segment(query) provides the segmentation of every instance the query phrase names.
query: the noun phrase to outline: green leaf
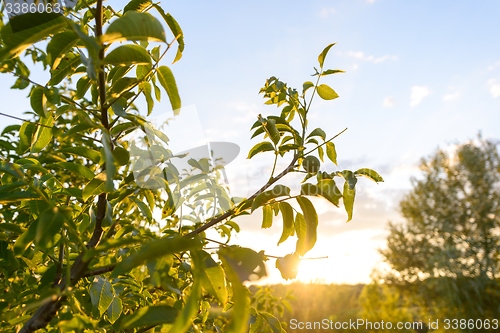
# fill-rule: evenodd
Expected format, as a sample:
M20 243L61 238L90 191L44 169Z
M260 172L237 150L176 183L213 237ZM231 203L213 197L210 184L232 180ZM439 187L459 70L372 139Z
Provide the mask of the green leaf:
M14 251L16 255L22 255L28 248L35 239L36 237L38 226L39 220L35 220L34 222L30 223L27 230L16 239L14 246Z
M23 122L19 131L19 147L22 153L26 151L31 147L33 138L33 133L35 132L36 128L36 124L29 122L25 121L27 122Z
M132 77L123 77L114 82L114 84L110 87L109 92L110 97L112 98L116 98L120 97L121 94L134 88L138 84L138 80L136 78ZM120 102L120 101L116 102L114 102L112 106L116 106L114 105ZM126 100L124 99L123 98L124 104L126 104ZM124 117L127 114L123 114ZM112 109L115 110L115 108Z
M349 185L350 189L354 189L357 182L357 179L352 171L348 170L344 170L342 171L337 173L340 175L344 178Z
M177 22L169 13L165 13L161 6L158 4L154 4L154 6L166 22L175 38L177 38L178 47L175 58L174 57L173 63L181 59L185 46L184 37L183 32L180 26Z
M145 48L139 45L133 44L127 44L118 47L110 52L104 59L104 64L117 65L138 65L151 64L151 58Z
M282 258L277 258L276 262L276 266L279 270L283 279L287 280L296 278L298 271L298 267L300 263L300 259L298 253L289 254Z
M107 310L107 314L109 322L113 324L118 320L123 310L123 307L121 299L117 296L115 295L112 301Z
M326 152L329 159L336 165L338 165L337 162L337 155L335 146L333 142L330 141L326 143Z
M118 166L124 166L128 164L130 159L130 154L128 150L122 147L118 146L116 146L113 151L112 153L115 161Z
M347 212L348 216L347 222L348 222L352 219L354 202L355 196L355 189L349 186L347 180L344 184L343 193L343 201L346 212Z
M193 251L192 254L195 263L202 267L196 272L203 288L206 292L212 295L219 301L222 306L226 305L228 297L225 274L223 268L217 263L213 259L207 252L201 250L197 251Z
M67 53L61 60L59 64L53 69L51 69L51 78L48 83L50 85L56 85L74 73L76 68L81 64L81 60L80 56L74 53Z
M82 76L77 82L76 88L76 93L75 98L78 100L83 98L87 92L89 88L90 88L92 83L91 79L87 76Z
M111 23L101 41L106 43L127 40L133 40L166 42L165 32L160 22L155 17L148 13L144 13L133 11L127 11L124 15Z
M232 312L232 316L226 332L233 333L246 333L248 328L248 322L250 315L250 301L247 288L243 285L241 280L238 275L237 271L233 267L233 263L230 257L227 257L219 251L226 273L228 280L231 284L233 295L232 299L233 303Z
M294 233L294 215L292 206L289 203L285 202L280 202L279 205L280 210L282 214L283 224L283 229L282 234L279 240L277 245L278 245L285 241L288 237Z
M63 16L52 13L28 13L13 18L1 29L1 34L5 49L0 51L0 61L4 60L8 58L13 58L18 56L27 48L39 41L48 37L52 34L56 33L67 25L66 20ZM15 29L21 27L23 29Z
M8 162L0 160L0 171L6 173L10 174L16 178L21 179L25 177L24 173L23 173L18 164Z
M45 117L40 119L40 125L37 126L37 129L33 137L31 149L31 153L37 153L44 149L51 141L53 137L52 129L53 123L53 117L49 114Z
M327 100L332 100L338 98L339 96L332 88L325 84L322 84L317 87L318 96L319 95L322 99Z
M303 95L309 88L314 87L314 83L310 81L307 81L303 83L303 93L302 91Z
M283 333L285 332L283 328L279 319L278 319L273 315L267 312L259 312L259 315L263 317L271 330L268 332L277 333Z
M375 171L371 169L367 168L361 168L354 172L355 175L360 175L368 178L376 182L382 182L384 181L382 177Z
M82 157L86 158L94 162L94 163L98 163L101 157L100 153L98 151L85 147L64 147L59 150L60 152L73 154Z
M46 105L47 99L44 93L44 88L38 86L34 88L33 89L30 96L30 104L32 108L37 114L38 115L43 118L46 114Z
M152 1L150 0L131 0L124 8L124 13L125 13L132 10L133 11L142 12L144 11L152 5Z
M273 215L272 209L270 205L265 205L267 206L263 206L263 219L261 228L266 229L272 227Z
M169 67L165 66L160 66L157 71L157 76L162 86L166 92L168 96L174 112L174 115L178 115L180 111L181 106L181 102L176 83L175 79L172 72Z
M317 239L317 235L318 217L315 209L313 205L310 200L304 197L297 197L296 199L300 206L303 212L305 221L306 228L305 237L302 242L301 246L300 251L296 251L301 255L303 255L307 252L314 247Z
M60 33L53 36L47 45L47 61L51 66L52 71L58 66L62 59L76 43L78 41L78 37L76 33L72 31L65 31Z
M95 175L94 174L90 169L81 164L72 162L59 162L55 164L64 169L72 172L77 175L80 175L84 177L89 180L93 179Z
M40 216L37 226L35 241L35 244L42 249L46 249L50 248L54 246L58 238L61 229L65 222L69 219L68 212L66 212L61 208L56 207L54 208L50 208L43 212Z
M331 47L335 45L335 43L332 43L325 47L323 51L322 51L318 57L318 60L320 67L323 67L324 61Z
M250 159L254 156L259 153L268 151L272 151L275 149L272 143L267 141L264 141L257 144L253 147L250 150L247 158Z
M264 127L265 131L271 140L274 144L275 145L279 142L280 138L280 134L276 126L276 121L272 119L270 119L262 118L259 114L259 120L263 127Z
M115 176L116 172L116 168L114 163L114 159L110 135L108 130L102 130L102 140L104 155L104 159L106 164L106 168L105 172L106 174L106 178L104 188L106 192L110 192L114 190L113 180Z
M253 200L252 205L252 212L256 209L264 205L274 199L281 196L290 196L290 188L286 186L282 185L277 185L271 190L269 190L261 193Z
M326 140L326 133L320 128L315 128L306 138L306 139L311 137L318 136L322 138L324 140Z
M187 300L173 324L170 330L171 332L182 333L186 332L193 324L193 318L195 318L198 313L199 309L199 301L201 297L201 285L202 283L200 278L195 276L194 282L191 287L191 291L187 299Z
M321 73L321 76L324 76L334 74L341 73L345 73L345 71L344 70L340 70L336 69L337 70L328 69L330 70L326 70Z
M92 304L94 308L98 309L100 316L102 316L109 308L113 301L114 295L114 291L112 286L110 282L106 279L100 276L96 276L91 286L89 292L91 299Z
M229 264L238 277L238 280L242 282L247 280L254 281L259 279L262 277L267 275L265 263L264 265L265 256L263 252L258 253L251 249L238 246L228 246L219 249L218 254L223 262L227 277L228 271L224 263Z
M148 222L152 222L152 213L148 206L142 201L140 200L136 197L130 197L137 205L139 209L143 216L145 216Z
M145 97L147 104L148 111L147 115L149 116L152 112L154 107L154 100L152 97L152 86L150 82L144 81L139 84L139 87L141 91Z
M294 225L295 230L297 237L296 247L296 251L294 251L300 255L304 255L307 251L306 249L307 245L307 229L306 222L302 213L297 213L295 218Z
M119 326L121 330L127 329L131 329L143 327L147 327L154 326L162 324L170 324L174 322L178 314L178 310L170 306L164 305L158 305L154 306L148 306L141 308L133 313L122 318L119 322Z
M322 180L318 181L318 185L317 185L320 190L320 195L336 206L338 207L339 205L339 201L342 196L334 180L330 179L320 179Z
M21 200L30 199L39 199L40 195L34 192L30 191L15 191L17 192L12 192L0 193L0 204L3 204L11 202L17 202Z
M105 192L105 189L104 182L101 177L96 177L86 184L83 190L82 194L82 198L85 202L86 201L92 196L98 195Z
M202 244L199 239L192 239L181 237L166 237L164 238L151 241L140 248L136 253L125 259L116 266L112 273L112 277L116 277L121 274L127 273L132 269L143 264L147 261L161 257L169 254L182 252L183 251L192 250L197 248L201 248Z

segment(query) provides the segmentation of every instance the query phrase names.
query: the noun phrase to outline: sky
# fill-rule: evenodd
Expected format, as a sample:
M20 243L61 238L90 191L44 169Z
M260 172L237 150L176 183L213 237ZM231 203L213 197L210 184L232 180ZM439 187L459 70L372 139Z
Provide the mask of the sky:
M341 97L333 101L314 100L309 128L322 127L330 137L348 127L347 131L334 141L337 147L339 166L326 165L328 171L368 167L376 170L386 179L384 183L376 184L365 179L359 180L353 218L348 224L345 211L327 204L323 199L313 200L319 215L318 240L315 248L305 256L310 258L328 256L328 259L303 260L298 276L300 280L333 283L369 283L371 271L382 262L377 250L385 246L388 221L401 222L398 206L400 200L411 188L410 178L418 175L419 160L442 148L475 138L479 132L487 139L500 139L500 1L446 1L355 0L341 1L162 1L165 10L174 16L184 30L186 46L182 60L170 66L177 80L182 102L200 130L181 127L180 139L233 142L241 147L240 155L226 168L232 195L247 196L264 183L272 165L272 156L263 154L251 160L246 159L248 150L259 141L250 139L250 127L259 115L279 115L277 108L263 105L264 99L257 93L268 77L275 76L297 89L310 79L319 54L327 44L335 43L325 62L325 67L346 70L344 74L326 77L323 81L336 90ZM258 213L238 220L243 230L231 241L274 256L283 256L294 251L295 241L291 239L276 247L281 231L281 222L278 218L271 229L260 230L260 217ZM3 112L19 116L30 108L25 91L7 91L15 80L5 74L0 77L0 88ZM263 283L283 283L272 259L268 266L269 276ZM159 105L152 117L168 112L169 105L165 102ZM0 126L17 122L2 117ZM297 179L286 179L286 185L297 185ZM107 1L108 4L124 4L124 1Z

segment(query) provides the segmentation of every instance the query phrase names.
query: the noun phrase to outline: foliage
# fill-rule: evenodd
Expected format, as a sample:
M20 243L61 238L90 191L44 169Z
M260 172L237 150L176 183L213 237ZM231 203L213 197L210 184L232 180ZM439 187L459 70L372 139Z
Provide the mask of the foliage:
M365 286L364 287L359 299L362 310L359 317L371 322L379 322L392 323L395 328L398 323L412 323L417 321L416 314L412 314L411 304L408 303L408 300L404 299L398 290L386 284L381 285L376 282L374 282ZM366 330L369 332L389 332L395 329L394 328L390 329L387 328L375 330L376 329ZM403 328L397 330L401 332L415 332L412 330Z
M348 285L311 283L307 284L295 282L288 285L274 285L269 287L276 298L286 300L290 305L292 311L285 311L284 315L280 317L287 327L287 332L298 333L315 332L310 330L297 328L293 329L289 326L291 319L295 319L305 322L320 322L325 319L331 320L335 322L349 322L349 320L355 321L361 317L361 311L360 296L363 290L363 285ZM335 332L352 332L352 329L340 329ZM357 331L364 333L364 329L361 326Z
M178 171L171 162L186 156L174 156L168 148L168 137L150 124L137 108L136 99L144 98L149 116L157 102L166 96L176 114L182 106L172 69L160 63L171 49L175 49L174 62L181 59L184 48L184 36L178 22L159 5L149 0L131 0L123 9L111 8L98 1L77 1L71 15L25 14L1 23L0 72L13 75L16 79L12 89L28 90L32 110L30 120L4 129L0 139L0 288L3 292L0 301L0 331L32 332L39 329L67 332L152 331L238 332L259 331L264 320L275 333L284 329L275 316L281 313L250 302L249 290L242 283L267 275L264 261L270 258L263 252L219 242L217 251L209 249L205 231L212 227L228 239L239 227L234 218L262 209L264 229L281 213L284 223L280 243L295 235L298 243L292 257L301 259L315 244L319 220L314 206L308 197L319 195L338 207L342 198L349 221L352 217L357 176L365 176L377 182L383 180L376 172L365 168L354 171L344 170L331 173L321 171L325 164L324 152L332 163L337 164L335 145L322 129L307 130L308 116L314 95L329 100L337 98L337 93L326 84L319 84L320 78L342 71L322 68L331 44L318 56L319 68L315 73L316 82L305 82L301 93L274 77L269 78L261 90L268 104L282 107L280 116L259 117L252 127L253 136L264 138L250 150L248 157L267 152L274 154L274 167L268 182L247 199L231 198L217 176L221 168L207 159L187 160L192 169ZM289 173L305 174L300 194L292 194L289 187L279 183ZM33 61L35 67L47 69L51 77L45 82L37 82L21 58L23 54ZM292 278L296 260L282 260L279 268ZM276 167L279 158L289 158L289 165L278 174ZM131 141L127 134L142 132L142 140ZM335 180L344 179L343 192L337 188Z
M500 225L500 158L495 144L479 137L474 141L456 146L452 154L441 150L421 163L422 177L418 179L413 179L413 190L401 201L401 211L406 220L405 224L390 224L390 234L388 238L388 248L382 252L392 270L384 279L413 297L414 301L436 318L497 318L500 310L499 278L500 274L500 236L498 232Z

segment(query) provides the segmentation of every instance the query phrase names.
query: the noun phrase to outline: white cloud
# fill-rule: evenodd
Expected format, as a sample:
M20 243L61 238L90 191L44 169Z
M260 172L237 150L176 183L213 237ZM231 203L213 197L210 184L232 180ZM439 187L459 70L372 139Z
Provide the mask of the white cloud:
M493 98L495 98L500 97L500 83L495 79L489 79L487 82L487 83L489 87L489 91Z
M326 18L335 13L335 9L332 7L326 7L321 9L319 14L321 18L325 19Z
M376 0L368 0L366 1L370 4L373 4Z
M443 101L449 101L456 100L460 95L459 91L454 93L449 93L444 95L443 97Z
M391 96L387 96L389 97L385 97L383 101L383 107L389 108L394 106L395 104L395 98Z
M410 105L412 107L416 106L422 102L422 100L430 94L430 91L428 87L424 86L413 86L411 89L411 93L410 100L411 98Z
M388 60L398 60L398 57L393 55L385 55L380 57L376 57L372 55L367 55L360 51L349 51L347 55L350 57L364 61L372 62L372 63L376 64L381 63Z
M487 70L490 71L494 70L496 67L500 66L500 61L498 61L488 67Z

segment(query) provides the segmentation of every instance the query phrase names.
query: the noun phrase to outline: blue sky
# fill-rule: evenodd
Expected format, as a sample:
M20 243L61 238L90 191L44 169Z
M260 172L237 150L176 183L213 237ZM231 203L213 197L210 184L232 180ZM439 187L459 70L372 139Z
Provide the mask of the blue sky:
M375 249L385 245L387 220L400 221L397 208L402 195L410 189L410 176L417 176L419 159L434 152L436 148L474 138L480 130L485 138L500 139L500 1L443 1L359 0L346 1L162 1L164 8L177 19L185 33L186 47L182 60L172 66L184 106L195 106L206 140L235 142L242 148L242 153L228 168L232 191L237 195L245 195L265 179L266 167L272 163L271 156L263 156L251 161L245 159L248 149L258 141L250 141L250 127L258 114L267 115L279 112L273 107L264 106L262 97L257 93L267 78L274 75L296 87L309 80L319 53L329 43L336 42L325 63L326 67L344 69L346 73L325 78L323 82L333 87L341 95L339 99L330 102L315 100L310 128L321 127L331 136L348 126L349 130L336 140L340 169L370 167L380 172L386 181L378 185L365 180L360 183L353 221L345 223L346 215L341 209L331 209L323 201L315 200L320 217L318 246L309 256L328 255L329 259L303 262L303 269L299 276L303 280L317 279L328 282L367 282L372 269L380 259ZM280 222L270 230L259 230L260 222L258 215L241 221L243 230L236 240L257 250L264 249L271 255L284 255L293 251L293 240L275 248L280 232ZM0 78L3 112L19 115L30 107L25 92L5 90L15 81L3 74ZM267 282L280 282L276 271L271 269L271 277ZM166 102L157 108L160 113L169 108ZM3 125L16 121L2 118ZM126 2L109 0L109 4Z

